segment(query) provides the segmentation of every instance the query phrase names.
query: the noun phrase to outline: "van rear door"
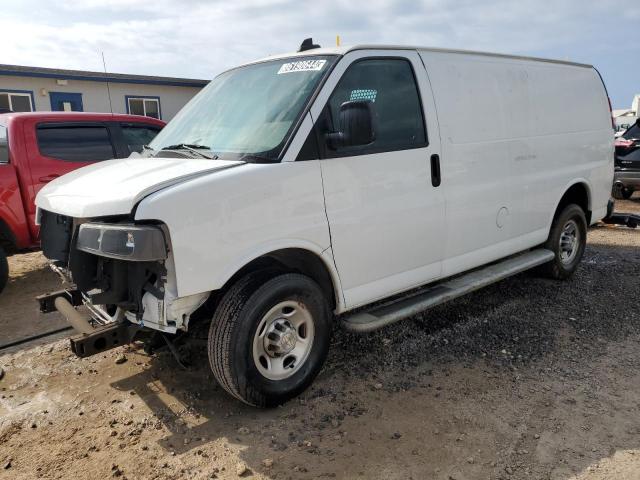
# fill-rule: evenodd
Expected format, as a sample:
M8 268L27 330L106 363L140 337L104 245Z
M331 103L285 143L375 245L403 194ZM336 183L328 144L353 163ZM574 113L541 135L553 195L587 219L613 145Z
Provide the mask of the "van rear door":
M348 53L335 68L311 110L321 140L328 131L339 131L339 112L342 102L364 100L373 103L376 128L376 140L366 146L332 149L322 140L320 146L326 208L330 228L333 253L348 308L352 308L425 283L440 276L444 242L444 198L438 178L439 172L440 139L431 89L422 63L417 53L409 50L362 50Z

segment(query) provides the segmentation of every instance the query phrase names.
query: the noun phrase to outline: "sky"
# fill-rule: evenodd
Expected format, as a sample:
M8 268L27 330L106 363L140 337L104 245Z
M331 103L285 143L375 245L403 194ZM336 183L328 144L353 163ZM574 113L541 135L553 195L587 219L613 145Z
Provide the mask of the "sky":
M640 43L636 40L640 27L640 0L370 0L366 1L328 0L310 2L303 0L39 0L2 0L0 63L86 70L102 70L101 51L105 55L108 72L210 79L227 68L272 54L297 50L303 38L310 37L323 46L333 46L339 34L343 45L382 43L429 46L539 56L594 64L604 77L614 108L629 108L634 94L640 93Z

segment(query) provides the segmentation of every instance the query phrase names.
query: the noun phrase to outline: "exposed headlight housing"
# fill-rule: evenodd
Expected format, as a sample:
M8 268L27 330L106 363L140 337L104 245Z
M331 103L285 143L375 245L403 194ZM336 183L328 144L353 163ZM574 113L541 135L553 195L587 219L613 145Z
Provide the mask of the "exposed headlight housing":
M150 225L116 224L85 223L80 226L76 244L76 249L92 254L117 259L142 262L163 260L167 258L167 249L163 231L158 227Z

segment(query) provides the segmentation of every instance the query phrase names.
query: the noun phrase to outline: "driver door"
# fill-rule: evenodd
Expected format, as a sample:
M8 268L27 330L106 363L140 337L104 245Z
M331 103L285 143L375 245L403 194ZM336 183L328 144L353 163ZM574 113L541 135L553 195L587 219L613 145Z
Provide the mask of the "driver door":
M424 67L416 51L355 51L346 55L336 67L311 111L320 140L321 162L326 211L330 228L332 250L342 286L347 308L354 308L436 279L441 275L445 237L445 204L442 189L434 175L439 175L440 140L432 93ZM324 141L326 133L339 130L339 112L342 102L372 101L376 128L376 139L368 145L333 149ZM438 171L433 171L437 161Z

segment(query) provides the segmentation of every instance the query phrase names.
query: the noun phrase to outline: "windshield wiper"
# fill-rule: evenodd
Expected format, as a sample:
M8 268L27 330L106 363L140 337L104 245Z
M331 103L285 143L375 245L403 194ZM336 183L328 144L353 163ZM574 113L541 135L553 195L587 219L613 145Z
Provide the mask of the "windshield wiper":
M218 156L212 153L209 155L203 152L202 150L206 150L211 151L211 148L205 145L181 143L181 144L172 145L164 147L160 150L186 150L191 152L201 157L208 159L214 160L219 158Z
M239 161L242 161L248 163L274 163L275 160L266 156L258 154L246 154L239 158Z

